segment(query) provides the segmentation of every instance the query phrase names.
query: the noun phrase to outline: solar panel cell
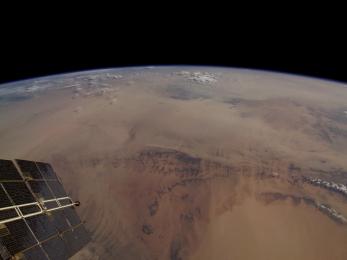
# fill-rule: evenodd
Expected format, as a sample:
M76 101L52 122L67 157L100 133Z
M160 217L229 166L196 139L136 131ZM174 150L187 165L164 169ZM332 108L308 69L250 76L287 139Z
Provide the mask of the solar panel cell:
M46 260L48 259L45 254L41 247L40 246L36 246L34 247L29 249L23 252L23 259L28 260Z
M55 260L68 259L69 255L67 249L68 251L68 249L62 239L58 236L55 237L43 243L42 245L44 249L48 255L51 260Z
M21 207L20 206L20 210L23 215L25 215L33 213L38 212L40 211L40 207L37 205L30 205Z
M51 189L55 196L55 197L59 198L57 197L66 197L67 195L63 187L60 183L59 181L47 181L47 183Z
M3 220L9 219L11 218L18 217L18 215L15 209L10 209L6 210L1 210L0 213L0 221Z
M0 160L0 181L7 180L22 180L22 178L15 166L13 162L9 160Z
M77 245L79 249L77 250L80 250L83 246L89 242L89 238L90 236L87 231L83 225L79 225L75 230L74 228L75 236L75 237L77 240L78 245Z
M9 183L4 183L2 184L12 200L16 205L28 203L35 202L35 200L29 189L27 187L24 182L7 182Z
M63 206L67 205L72 204L72 201L69 199L61 199L63 200L59 200L59 203Z
M77 214L76 213L75 209L71 208L72 207L68 207L64 209L64 214L67 219L72 227L73 227L81 223L81 222Z
M57 211L52 211L51 213L53 217L53 223L56 229L60 232L62 232L68 230L70 227L68 223L66 218L65 217L63 210L55 210Z
M6 235L0 237L0 244L4 245L11 254L13 255L20 251L21 251L36 244L36 241L32 235L30 231L23 220L21 219L22 220L18 220L4 224L5 228L7 228L8 232Z
M1 208L4 207L12 206L12 204L9 198L2 187L1 185L0 188L0 206Z
M74 253L78 251L76 243L72 229L68 231L63 233L62 238L67 246L68 250L67 249L70 258Z
M43 215L38 215L27 218L26 220L31 229L38 240L41 241L49 238L57 233L57 231L49 217L45 214L41 214Z
M42 175L45 179L52 179L56 180L57 178L57 177L53 169L50 164L41 162L36 162L36 164L40 171Z
M47 209L57 208L58 206L57 202L53 201L49 201L51 202L45 202L44 205Z
M34 179L41 179L43 178L40 172L35 163L35 162L32 161L22 160L17 159L16 161L24 176L33 178Z
M28 183L30 186L32 190L37 196L38 198L42 198L45 200L53 199L54 198L45 181L42 181L34 180L32 181L28 181Z

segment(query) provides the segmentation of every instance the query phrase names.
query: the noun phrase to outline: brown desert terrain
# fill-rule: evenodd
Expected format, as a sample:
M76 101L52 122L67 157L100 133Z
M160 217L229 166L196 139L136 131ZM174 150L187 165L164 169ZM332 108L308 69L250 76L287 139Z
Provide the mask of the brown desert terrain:
M92 242L76 255L73 259L260 259L347 259L347 195L344 191L347 181L347 86L339 83L274 73L221 68L189 67L150 68L130 69L87 74L80 76L62 75L52 79L52 87L39 89L51 83L48 77L45 82L24 82L14 93L0 93L0 157L6 159L17 158L50 162L62 180L71 197L82 202L78 211L92 237Z

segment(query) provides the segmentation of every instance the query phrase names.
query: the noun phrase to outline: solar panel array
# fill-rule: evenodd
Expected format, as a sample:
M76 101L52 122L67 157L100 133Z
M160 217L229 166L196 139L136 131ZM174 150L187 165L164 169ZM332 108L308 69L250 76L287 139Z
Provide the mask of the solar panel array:
M11 257L16 257L16 259L67 259L73 255L89 242L90 237L83 225L74 208L75 204L67 195L60 181L51 166L46 163L23 160L15 160L15 164L12 160L0 160L0 259L11 259Z

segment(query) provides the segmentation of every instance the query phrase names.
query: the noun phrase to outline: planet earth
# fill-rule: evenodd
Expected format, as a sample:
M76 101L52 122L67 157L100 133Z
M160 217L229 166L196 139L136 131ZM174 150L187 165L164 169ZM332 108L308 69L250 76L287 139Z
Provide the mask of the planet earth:
M37 78L0 85L0 159L22 159L50 162L72 198L81 202L78 212L91 236L91 242L72 259L168 259L172 260L193 259L205 260L214 259L283 259L347 259L347 85L338 82L273 72L231 68L195 66L148 66L87 71Z

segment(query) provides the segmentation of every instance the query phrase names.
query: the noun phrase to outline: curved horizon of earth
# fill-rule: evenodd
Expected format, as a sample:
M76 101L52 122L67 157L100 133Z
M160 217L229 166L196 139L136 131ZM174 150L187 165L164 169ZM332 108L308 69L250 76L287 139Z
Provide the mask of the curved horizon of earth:
M9 159L16 158L50 162L73 199L82 201L78 211L92 237L92 241L72 259L342 259L347 259L347 113L347 84L299 76L254 70L199 66L176 66L154 67L143 67L96 70L56 75L0 85L0 158Z

